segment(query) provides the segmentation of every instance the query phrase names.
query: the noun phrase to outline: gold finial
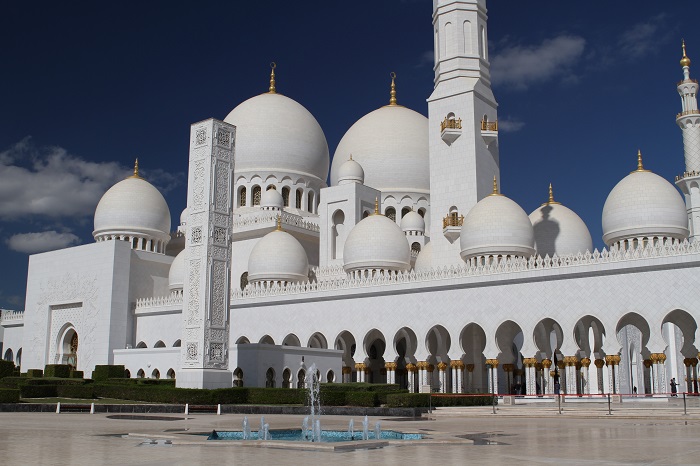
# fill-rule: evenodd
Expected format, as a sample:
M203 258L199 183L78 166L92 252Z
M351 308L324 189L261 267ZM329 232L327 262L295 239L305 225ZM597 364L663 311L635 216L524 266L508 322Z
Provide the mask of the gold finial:
M271 69L270 80L269 93L271 94L275 94L276 92L275 72L276 64L275 62L271 62L270 65Z
M689 67L691 63L691 60L687 57L686 52L686 47L684 39L683 38L682 43L683 56L680 62L681 66L684 67Z
M375 206L374 215L378 215L379 213L379 206L378 197L375 197Z
M545 205L560 204L560 203L555 201L554 199L553 192L552 184L550 182L549 187L549 197L547 202L541 205Z
M349 159L349 161L352 161L353 160L352 155L353 154L350 154Z
M139 165L138 158L136 158L135 161L133 175L129 178L141 178L139 174Z
M390 101L389 105L392 106L397 106L396 91L395 81L396 75L395 71L390 73L391 79L391 86L390 97Z
M281 215L278 215L276 225L276 231L283 231L282 228L282 222Z
M495 175L493 178L493 190L491 194L491 196L500 196L501 194L499 193L497 179Z
M648 172L649 170L644 169L643 165L642 158L641 150L638 150L637 159L638 164L637 165L637 170L636 168L635 172Z

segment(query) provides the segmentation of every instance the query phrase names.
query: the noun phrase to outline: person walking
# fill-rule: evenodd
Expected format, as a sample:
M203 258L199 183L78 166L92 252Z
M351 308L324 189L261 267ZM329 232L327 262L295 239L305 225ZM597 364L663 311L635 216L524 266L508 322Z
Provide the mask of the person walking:
M675 378L672 378L670 382L671 392L671 396L673 397L677 397L677 385L678 385L675 380Z

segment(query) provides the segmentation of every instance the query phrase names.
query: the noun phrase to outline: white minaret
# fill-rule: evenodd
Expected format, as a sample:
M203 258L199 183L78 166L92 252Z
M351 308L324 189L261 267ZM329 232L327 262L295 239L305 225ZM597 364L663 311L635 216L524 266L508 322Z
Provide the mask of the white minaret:
M479 200L492 192L492 181L495 175L499 179L497 104L490 87L487 30L487 13L485 0L433 0L434 10L433 16L435 65L435 89L429 100L430 186L431 190L430 229L430 240L433 245L433 266L463 264L459 254L459 234L463 217Z
M683 70L683 80L678 84L677 88L682 100L682 112L677 115L676 120L682 131L684 144L685 170L684 174L676 178L676 183L685 195L689 223L690 239L694 242L700 235L700 114L697 103L698 82L690 78L690 67L691 61L686 54L685 42L682 43L683 56L680 62Z

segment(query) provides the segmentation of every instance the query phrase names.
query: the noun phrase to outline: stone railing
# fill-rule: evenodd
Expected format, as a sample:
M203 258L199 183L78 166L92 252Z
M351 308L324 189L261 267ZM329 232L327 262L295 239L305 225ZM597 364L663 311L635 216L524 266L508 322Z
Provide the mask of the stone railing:
M9 322L15 323L22 322L24 315L24 311L10 310L0 310L0 322L5 323L11 323Z
M498 123L497 121L489 122L491 121L482 120L481 123L481 130L484 131L498 131Z
M170 295L160 297L140 298L136 300L135 308L136 310L159 307L174 306L183 304L183 290L175 290L177 291L172 291Z
M292 226L315 232L319 232L320 228L318 224L304 217L286 212L274 211L263 211L253 214L245 214L234 218L233 225L233 230L237 229L260 225L265 225L276 222L281 214L282 225Z
M699 176L700 172L694 171L687 171L680 175L676 176L675 179L676 182L680 181L681 179Z
M231 299L240 299L287 295L368 287L414 283L464 278L465 279L503 274L527 272L537 272L549 269L560 269L616 263L655 258L694 254L700 254L700 242L691 243L686 240L682 242L668 242L657 245L648 244L622 251L603 249L602 253L597 250L583 254L564 256L520 258L510 258L487 265L470 266L466 265L437 268L419 272L412 270L408 272L381 272L365 278L351 278L346 273L344 277L324 280L320 279L312 283L290 284L283 286L274 285L267 288L260 284L250 285L244 290L233 290ZM332 275L321 269L318 273L318 277Z

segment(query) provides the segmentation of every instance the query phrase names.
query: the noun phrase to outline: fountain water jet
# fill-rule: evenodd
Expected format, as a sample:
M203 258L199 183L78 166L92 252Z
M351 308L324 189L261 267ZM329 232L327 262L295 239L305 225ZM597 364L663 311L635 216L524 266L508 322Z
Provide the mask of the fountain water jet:
M348 429L348 433L350 437L351 440L354 440L354 419L350 419Z

